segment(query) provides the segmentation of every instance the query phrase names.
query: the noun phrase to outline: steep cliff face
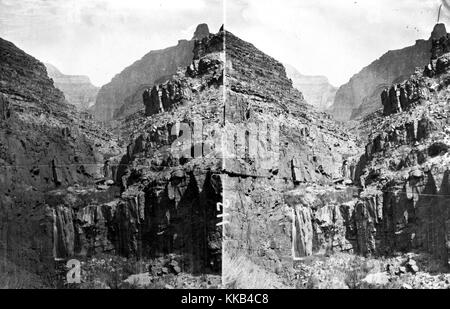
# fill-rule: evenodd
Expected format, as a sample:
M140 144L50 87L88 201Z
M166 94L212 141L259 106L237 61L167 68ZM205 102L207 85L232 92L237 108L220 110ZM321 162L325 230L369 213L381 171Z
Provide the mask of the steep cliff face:
M415 45L398 50L390 51L385 54L352 77L349 82L338 89L334 102L330 110L335 119L342 121L361 117L369 114L381 108L379 97L384 88L388 87L394 83L399 83L407 79L410 75L414 73L416 67L422 67L428 64L431 54L431 44L432 40L447 34L444 24L436 24L429 40L417 40Z
M115 117L125 117L134 113L142 108L142 92L147 88L151 88L154 84L158 84L170 79L171 76L176 73L178 68L188 66L191 62L193 58L193 51L195 40L203 38L210 33L206 24L201 24L197 27L192 40L180 40L176 46L170 47L162 50L152 51L125 69L114 77L111 82L103 86L99 91L93 111L96 118L103 121L108 121Z
M310 76L301 74L298 70L293 67L289 65L286 65L286 73L288 77L292 80L294 87L300 91L303 95L307 103L315 107L320 111L324 111L330 108L334 101L335 96L337 91L337 88L331 85L328 80L325 76Z
M270 273L284 274L292 268L292 247L293 207L284 201L284 194L296 186L321 185L326 186L343 180L342 164L346 159L358 153L358 147L353 143L353 138L341 130L326 114L317 112L306 103L301 93L293 88L291 80L287 78L284 66L271 57L263 53L250 44L227 32L226 39L226 76L225 125L226 131L224 139L225 150L224 163L223 197L225 202L226 223L224 234L224 255L230 256L231 263L242 256L249 259Z
M117 154L112 136L98 128L87 118L77 113L72 106L66 104L62 92L54 87L53 82L47 75L45 65L27 54L8 41L0 39L0 180L0 246L1 256L8 261L15 264L17 269L23 269L35 273L52 275L53 255L53 228L54 220L53 213L57 204L50 203L46 196L47 191L76 184L83 186L91 183L97 178L102 176L103 156Z
M88 77L80 75L66 75L62 73L54 66L50 64L46 63L45 65L47 69L48 76L53 80L55 87L62 91L64 95L67 102L73 105L79 110L86 110L95 104L96 98L99 88L92 85Z

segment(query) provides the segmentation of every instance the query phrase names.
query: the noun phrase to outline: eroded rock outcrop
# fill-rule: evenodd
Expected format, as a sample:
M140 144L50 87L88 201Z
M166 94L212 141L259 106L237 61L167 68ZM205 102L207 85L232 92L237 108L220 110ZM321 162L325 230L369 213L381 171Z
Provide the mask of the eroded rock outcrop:
M301 186L285 193L284 200L287 204L292 207L293 215L293 233L292 237L293 245L293 258L297 259L312 255L340 251L356 253L358 244L356 227L353 223L353 213L356 207L354 199L358 192L356 188L344 187L339 190L331 186Z
M405 110L409 109L411 105L421 99L421 98L426 99L428 98L429 94L426 90L422 92L418 89L417 82L413 80L407 80L404 84L394 85L389 90L384 90L381 94L381 99L383 107L383 112L385 116Z

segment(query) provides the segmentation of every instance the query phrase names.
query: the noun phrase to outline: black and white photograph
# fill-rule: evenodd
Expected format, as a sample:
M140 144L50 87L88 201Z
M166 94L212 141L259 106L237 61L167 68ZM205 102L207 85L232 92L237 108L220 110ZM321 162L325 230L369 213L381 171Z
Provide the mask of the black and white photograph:
M81 290L102 289L173 290L173 304L202 304L208 306L240 303L275 304L276 291L387 289L391 290L450 289L450 33L450 0L126 0L0 0L0 289L48 289Z

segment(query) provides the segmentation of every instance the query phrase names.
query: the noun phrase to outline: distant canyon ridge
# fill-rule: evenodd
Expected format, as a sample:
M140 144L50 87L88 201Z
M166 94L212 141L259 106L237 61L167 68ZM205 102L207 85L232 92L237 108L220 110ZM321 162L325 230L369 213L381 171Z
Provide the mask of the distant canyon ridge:
M194 55L193 52L195 41L204 38L210 34L207 24L199 24L191 40L179 40L177 45L161 50L151 51L135 62L118 74L107 84L100 88L93 111L95 118L102 121L107 121L117 118L125 117L132 114L142 108L143 104L142 94L147 89L153 87L153 85L167 81L176 73L179 67L185 67L191 64Z
M333 105L335 96L336 94L337 88L330 84L326 76L316 76L304 75L300 73L297 69L290 65L286 64L285 66L287 75L292 81L294 86L297 90L301 91L307 103L315 107L320 110L324 111L328 109Z
M75 106L80 111L86 110L93 106L95 102L99 88L93 85L90 80L88 76L80 75L68 75L61 73L61 71L53 65L45 62L45 65L48 75L54 82L55 87L62 91L64 95L67 102Z
M389 51L363 69L352 77L349 82L341 86L338 90L333 104L328 112L332 114L336 120L343 121L364 117L382 108L380 97L383 90L393 84L401 83L407 79L414 73L416 68L428 65L430 60L431 54L432 40L440 37L446 34L446 29L444 24L436 24L428 40L421 39L416 41L414 45L397 50Z

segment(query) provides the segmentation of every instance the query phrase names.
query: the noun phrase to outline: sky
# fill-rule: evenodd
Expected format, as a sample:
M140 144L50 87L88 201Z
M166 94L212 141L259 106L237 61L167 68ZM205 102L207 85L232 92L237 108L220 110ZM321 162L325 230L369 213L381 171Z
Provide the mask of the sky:
M350 77L389 50L402 48L414 44L416 39L428 39L437 17L440 0L220 0L4 0L0 0L0 37L10 41L39 60L53 64L65 74L88 75L93 83L98 86L105 84L115 75L150 51L176 45L179 39L190 39L197 24L207 22L212 32L217 32L224 20L223 8L225 4L225 25L227 29L282 62L296 67L302 74L327 76L333 85L338 86L348 81ZM440 19L450 25L450 13L445 8Z
M10 41L23 50L41 61L51 63L65 74L86 75L90 77L92 83L98 86L108 83L113 76L117 74L150 51L164 48L176 45L179 39L191 39L197 25L201 23L208 23L211 32L217 32L223 22L223 0L60 0L0 0L0 37Z
M440 0L277 0L227 0L226 13L226 25L227 29L245 40L251 42L261 50L282 62L292 65L303 74L312 75L325 75L333 85L338 86L348 81L356 73L389 50L397 49L413 45L416 39L428 39L436 22ZM441 21L447 23L447 28L450 32L450 13L443 9Z

